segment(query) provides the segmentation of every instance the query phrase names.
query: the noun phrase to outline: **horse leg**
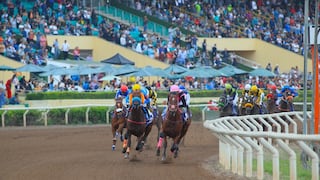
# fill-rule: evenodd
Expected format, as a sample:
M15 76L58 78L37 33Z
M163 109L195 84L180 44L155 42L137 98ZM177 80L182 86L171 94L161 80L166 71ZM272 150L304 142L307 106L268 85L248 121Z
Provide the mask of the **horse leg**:
M142 143L142 147L146 144L148 136L150 133L152 129L153 123L150 124L146 126L144 135L143 135L141 143Z
M116 135L116 131L114 127L112 127L112 132L113 136L112 143L112 151L114 151L116 147L116 140L117 142Z
M143 143L144 136L143 135L137 138L138 139L136 149L136 151L140 151L140 153L143 149L144 141Z
M131 143L131 133L127 132L127 136L126 134L127 138L127 145L125 153L125 159L129 158Z
M163 150L162 159L160 160L165 161L166 159L166 155L167 143L167 139L166 135L163 139Z
M164 133L162 131L159 135L159 140L157 144L157 150L156 155L159 156L160 156L160 151L161 147L163 144L164 137Z
M125 138L123 142L123 148L122 153L126 153L128 145L128 132L125 133Z
M121 123L118 128L117 131L120 136L120 140L123 142L123 133L124 123Z
M180 135L174 138L173 137L173 141L170 151L174 154L174 158L176 158L178 156L179 144L180 142L178 141L181 141L181 137L182 137L180 132Z

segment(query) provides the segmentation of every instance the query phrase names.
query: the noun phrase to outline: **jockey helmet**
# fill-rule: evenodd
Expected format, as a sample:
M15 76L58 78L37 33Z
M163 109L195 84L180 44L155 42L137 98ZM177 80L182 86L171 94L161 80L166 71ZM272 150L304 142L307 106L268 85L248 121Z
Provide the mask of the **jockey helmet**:
M250 84L246 84L244 89L247 91L249 91L251 89L251 85Z
M141 89L140 85L138 84L134 84L132 88L133 91L136 91Z
M231 90L232 89L232 85L228 83L225 84L225 89L227 90Z
M290 86L288 85L284 85L283 88L285 90L290 90Z
M179 87L180 90L186 90L185 86L181 85Z
M270 89L272 90L276 90L277 89L276 85L271 85Z
M121 85L121 89L120 87L121 92L127 92L128 91L128 87L125 85Z
M252 93L253 92L257 92L258 91L258 87L255 85L254 84L251 88Z
M179 92L180 91L179 86L175 85L172 85L170 88L170 92Z

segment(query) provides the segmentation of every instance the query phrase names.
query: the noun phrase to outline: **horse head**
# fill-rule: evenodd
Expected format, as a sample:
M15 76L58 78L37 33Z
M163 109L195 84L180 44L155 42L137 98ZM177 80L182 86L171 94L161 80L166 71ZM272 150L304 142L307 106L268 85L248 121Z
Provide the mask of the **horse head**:
M168 103L168 112L171 114L175 114L179 109L179 98L177 93L171 93L169 94Z
M248 115L252 114L252 111L254 107L254 96L250 95L245 97L244 96L243 108L245 109L245 113Z
M122 112L123 108L123 101L122 103L123 99L122 97L119 97L115 100L116 104L115 103L116 110L115 108L116 112L117 113L118 113Z
M284 96L281 100L279 106L280 111L283 112L287 112L291 111L290 105L291 106L293 102L293 97L291 93L292 92L286 92L282 95Z
M137 109L140 108L141 104L141 98L139 97L133 97L132 100L132 107L133 109Z
M228 106L228 100L226 95L221 95L223 96L220 96L218 104L218 106L220 109L221 110L222 110Z

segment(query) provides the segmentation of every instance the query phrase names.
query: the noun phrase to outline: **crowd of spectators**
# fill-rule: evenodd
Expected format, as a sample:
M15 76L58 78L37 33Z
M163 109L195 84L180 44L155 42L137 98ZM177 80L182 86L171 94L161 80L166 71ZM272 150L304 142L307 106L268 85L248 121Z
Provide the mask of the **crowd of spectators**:
M274 1L276 0L269 0L265 1L261 0L181 0L168 0L150 1L140 0L134 1L122 0L123 3L147 14L178 25L182 28L192 31L204 36L220 38L223 37L232 37L237 38L241 37L254 38L258 38L297 53L303 53L303 36L302 38L304 19L304 1L288 0ZM314 3L310 3L310 23L313 23L313 17L315 17L313 12L314 8Z
M0 47L0 53L27 64L31 63L41 65L46 63L50 58L57 59L62 51L66 59L70 48L65 46L66 41L61 46L57 40L48 48L45 35L98 35L102 38L133 50L164 62L181 65L190 68L200 65L218 67L229 59L234 60L233 54L226 49L218 53L216 45L210 50L206 48L206 41L202 42L201 50L197 46L197 36L191 34L185 38L186 46L181 46L181 38L182 34L180 28L187 28L212 37L241 37L232 33L231 24L238 25L243 24L253 32L247 37L258 37L281 46L288 43L292 48L290 38L300 44L299 51L301 46L301 29L292 27L300 23L301 28L301 14L298 3L289 1L290 6L284 8L282 3L276 4L268 1L263 4L257 3L257 7L252 12L253 5L244 1L213 1L209 3L205 1L174 1L178 4L163 0L162 4L143 1L136 1L133 5L150 15L155 15L176 24L181 24L179 28L169 27L169 37L162 37L154 33L147 32L145 27L139 27L134 24L126 24L118 22L113 22L99 16L91 9L77 6L74 1L70 0L55 2L51 0L36 1L31 9L26 10L20 1L14 1L14 8L3 8L0 13L3 48ZM161 88L165 88L172 83L180 82L188 84L190 88L213 89L223 87L225 77L206 79L193 79L163 80ZM63 78L54 86L55 90L69 90L79 86L84 90L85 79L80 82L72 82ZM112 89L118 87L114 80L106 85L93 78L88 87L92 90ZM284 14L282 18L278 19L273 29L270 22L266 22L266 18L260 18L251 12L259 13L259 11L268 17L276 12ZM289 73L269 81L281 85L292 82ZM38 84L38 86L34 84L30 87L50 90L48 84ZM74 59L79 59L79 47L75 47L73 53ZM241 87L245 79L237 79L233 85ZM290 28L286 26L288 13L292 13L293 25L289 17ZM293 85L300 84L301 76L294 80ZM195 13L196 17L182 11L182 9ZM276 36L280 36L281 40L274 41ZM11 7L12 2L8 1L8 7ZM209 21L217 21L214 25ZM252 84L257 82L251 78ZM148 23L146 16L144 24Z

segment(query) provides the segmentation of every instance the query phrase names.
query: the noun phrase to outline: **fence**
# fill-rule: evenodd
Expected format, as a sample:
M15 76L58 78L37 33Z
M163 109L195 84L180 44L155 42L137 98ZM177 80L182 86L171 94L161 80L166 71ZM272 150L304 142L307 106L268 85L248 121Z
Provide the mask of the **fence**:
M72 110L78 108L85 108L84 123L87 124L93 123L90 117L94 117L90 114L94 113L93 110L94 107L106 107L105 116L105 120L101 120L107 124L110 124L110 114L113 109L114 105L110 104L83 104L81 105L74 105L64 106L52 107L48 106L38 107L26 107L22 105L13 105L8 107L0 109L1 119L1 127L6 127L8 122L7 114L13 111L19 111L23 113L21 126L26 127L29 125L27 116L33 116L32 111L36 111L41 113L41 117L38 118L38 125L42 125L47 126L49 125L48 120L48 114L56 110L63 110L64 115L62 125L66 125L70 124L70 115ZM197 104L195 105L190 105L190 107L195 107L200 111L195 120L201 121L208 117L212 118L216 118L219 114L218 112L214 111L208 111L207 104ZM165 105L158 105L158 107L163 108ZM20 123L17 123L12 126L19 126ZM83 118L80 115L79 117Z
M203 123L205 127L213 131L215 135L219 138L219 162L225 169L230 170L236 174L248 177L253 177L253 155L256 155L257 165L257 170L256 175L257 179L264 179L264 161L266 150L268 150L272 155L272 175L274 180L280 179L280 170L279 158L287 154L289 157L289 168L290 170L289 179L293 180L298 179L297 174L297 153L301 153L301 157L305 157L303 163L307 163L308 159L311 159L311 178L314 180L319 180L319 149L320 135L305 135L301 132L303 121L303 112L290 112L288 113L281 113L261 115L256 115L233 117L226 117L213 120L207 120ZM308 118L310 118L311 112L307 112ZM313 145L313 148L308 145ZM244 164L246 165L244 171Z

